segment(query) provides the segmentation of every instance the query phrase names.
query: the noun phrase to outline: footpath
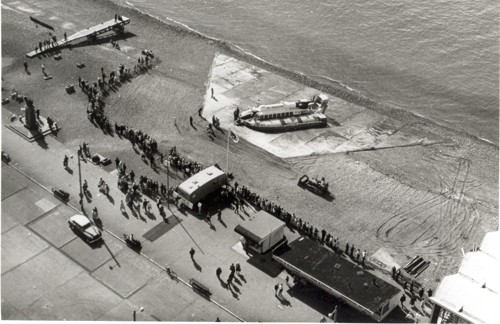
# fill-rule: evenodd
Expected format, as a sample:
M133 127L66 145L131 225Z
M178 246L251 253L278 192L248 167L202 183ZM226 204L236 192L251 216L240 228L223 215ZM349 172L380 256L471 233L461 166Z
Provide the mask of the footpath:
M249 260L239 246L239 235L233 231L234 227L248 218L244 211L239 215L228 209L222 211L222 222L217 221L215 216L212 221L213 226L193 215L180 213L171 203L170 209L165 209L170 221L175 217L181 222L170 228L163 224L163 220L159 215L155 202L151 201L153 214L139 218L134 217L128 208L126 213L120 212L120 202L125 200L124 194L117 188L117 176L116 171L109 172L89 162L81 162L82 179L87 180L92 197L91 201L84 200L84 209L90 216L92 208L97 207L106 232L120 239L124 233L132 234L143 243L143 262L128 262L124 260L131 253L129 248L120 249L111 260L95 269L92 274L112 289L120 291L120 275L130 275L126 267L134 268L143 277L134 287L127 288L123 293L123 297L137 298L153 318L158 317L162 320L170 320L155 315L155 309L161 309L170 304L176 305L175 297L170 300L157 300L154 295L134 291L153 281L158 282L158 271L169 265L183 281L187 282L193 277L211 289L213 302L235 314L234 320L277 322L316 322L333 310L335 300L318 292L309 292L287 286L285 273L266 260ZM78 208L79 183L76 152L71 151L51 136L45 137L45 144L41 145L36 142L29 143L3 127L2 148L12 159L12 165L47 189L60 188L70 193L69 204ZM232 289L228 289L224 281L227 277L231 263L240 263L242 269L241 276L237 276ZM110 186L110 192L108 197L98 192L97 188L100 177ZM279 283L284 286L283 298L276 298L273 287ZM65 155L74 156L69 162L70 173L64 169L62 163ZM147 240L142 236L153 231L159 232L153 239ZM345 316L340 315L338 320L353 320L346 310ZM222 267L221 281L216 277L216 267ZM193 259L190 258L189 251L192 247L196 251ZM184 289L191 294L196 295L187 284ZM118 260L122 260L120 268L114 267ZM3 123L7 122L7 114L3 114ZM253 211L248 207L246 213L252 215ZM200 302L209 302L200 296ZM61 230L62 231L70 231L69 227ZM202 320L215 320L212 318L206 318Z

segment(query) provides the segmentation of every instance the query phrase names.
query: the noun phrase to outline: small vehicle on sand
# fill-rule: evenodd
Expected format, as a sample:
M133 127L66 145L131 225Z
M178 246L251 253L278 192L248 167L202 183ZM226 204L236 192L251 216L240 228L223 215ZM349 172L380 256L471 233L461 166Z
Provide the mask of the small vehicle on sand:
M300 187L308 190L319 195L324 195L329 193L328 188L329 184L328 183L323 176L321 180L314 178L310 179L307 175L303 175L299 180L298 182L298 186Z

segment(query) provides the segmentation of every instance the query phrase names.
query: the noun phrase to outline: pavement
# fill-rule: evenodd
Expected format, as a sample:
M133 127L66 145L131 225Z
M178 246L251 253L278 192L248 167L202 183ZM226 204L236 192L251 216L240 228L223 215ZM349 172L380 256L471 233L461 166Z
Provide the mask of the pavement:
M277 264L265 258L250 258L242 251L238 234L233 231L235 226L248 220L255 211L249 207L238 215L229 209L222 210L222 222L213 219L213 227L195 215L180 212L171 204L166 216L179 218L177 225L166 228L152 201L153 211L149 217L135 218L128 208L126 213L120 212L120 201L125 199L123 193L118 190L116 169L81 162L81 176L88 181L92 199L84 201L83 209L88 213L96 206L104 226L103 243L98 247L88 245L70 231L65 220L77 212L79 185L77 160L70 159L69 172L62 167L63 155L76 155L52 135L45 138L43 143L26 141L9 129L2 132L2 148L13 159L9 166L2 164L2 313L3 319L21 319L128 320L134 310L144 307L141 318L147 320L190 321L212 321L217 317L225 321L315 322L331 312L337 300L314 288L304 289L287 285L285 280L287 275ZM338 321L370 322L370 319L345 306L339 313ZM188 284L192 277L211 289L213 297L209 300L195 293ZM144 244L140 254L129 249L121 239L123 233L132 234ZM231 290L225 283L231 263L241 263L242 271ZM51 188L61 188L71 194L67 206L51 195ZM100 178L110 185L109 197L98 192L97 185ZM274 296L274 286L281 282L285 288L282 300ZM167 265L175 270L180 280L176 281L167 276L164 270ZM391 315L392 320L404 321L404 314L397 308ZM214 273L219 265L224 270L220 281ZM192 246L196 252L192 260L188 254ZM78 301L82 301L88 311L84 312ZM288 238L293 238L295 234L287 231ZM9 122L4 113L2 122ZM158 235L150 235L152 231L159 231Z
M169 212L180 218L181 222L152 242L141 236L163 223L159 214L141 219L133 217L129 209L126 217L119 211L119 203L125 197L117 188L117 175L91 163L81 163L82 178L87 179L93 200L84 202L84 210L88 212L97 207L104 226L104 244L99 248L91 247L73 234L66 224L66 219L78 211L58 201L50 194L51 188L61 188L70 193L69 205L78 206L79 181L77 161L70 159L70 173L62 167L63 156L73 154L52 136L46 136L43 145L26 141L10 130L4 130L2 138L2 146L12 159L11 166L3 165L2 172L2 231L2 299L3 319L122 319L128 319L133 310L143 305L145 318L164 320L213 320L218 316L221 320L274 321L288 322L295 321L309 322L318 320L329 308L313 308L283 292L289 302L285 307L274 295L274 285L278 282L285 284L283 275L272 277L246 262L249 258L237 248L239 235L232 230L240 222L244 222L248 216L238 216L228 209L223 211L223 223L215 221L212 229L205 221L171 208ZM213 291L213 303L196 294L188 286L170 279L163 271L165 265L171 266L185 283L194 277ZM214 276L218 266L223 267L222 279L227 276L229 265L237 262L242 265L242 274L231 291ZM120 239L123 233L132 233L143 242L142 254L138 254L128 249ZM98 193L97 186L100 177L110 185L110 198ZM85 304L92 312L73 311L79 299L94 300L92 304ZM194 261L190 259L188 251L193 246L196 250ZM21 175L16 175L18 171L37 182L36 186ZM85 296L88 287L92 292ZM26 236L33 238L26 242Z

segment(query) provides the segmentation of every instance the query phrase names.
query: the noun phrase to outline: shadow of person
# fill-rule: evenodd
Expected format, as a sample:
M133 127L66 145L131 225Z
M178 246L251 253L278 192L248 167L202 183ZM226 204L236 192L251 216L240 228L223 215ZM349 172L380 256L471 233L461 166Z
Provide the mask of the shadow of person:
M218 277L220 284L224 289L228 289L228 284L219 277Z
M67 167L65 167L65 169L69 174L73 174L73 170L71 168Z
M241 281L236 277L234 277L234 282L239 285L242 285Z
M192 258L192 261L194 266L197 271L202 272L202 267L198 264L194 258Z
M129 216L127 212L126 211L122 211L122 214L125 218L129 219Z
M292 307L291 303L282 295L277 295L277 297L281 304L285 306Z
M247 282L244 276L245 275L240 274L242 273L237 273L241 280L246 283Z
M115 203L113 197L108 194L105 195L110 202L114 205Z
M218 221L225 227L226 229L227 227L227 226L223 220L222 219Z

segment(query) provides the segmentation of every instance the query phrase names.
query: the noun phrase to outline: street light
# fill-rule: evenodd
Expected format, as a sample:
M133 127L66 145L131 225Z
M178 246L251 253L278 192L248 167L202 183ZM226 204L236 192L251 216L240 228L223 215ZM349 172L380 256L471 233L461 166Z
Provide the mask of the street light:
M78 163L79 181L79 187L80 191L79 195L80 199L80 204L82 212L84 211L83 202L82 182L81 172L80 155L81 154L77 154L78 158Z

